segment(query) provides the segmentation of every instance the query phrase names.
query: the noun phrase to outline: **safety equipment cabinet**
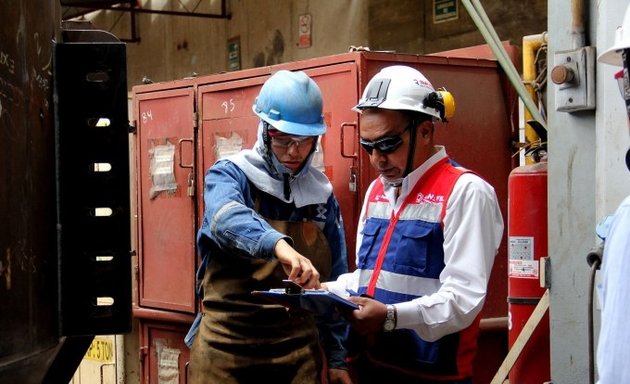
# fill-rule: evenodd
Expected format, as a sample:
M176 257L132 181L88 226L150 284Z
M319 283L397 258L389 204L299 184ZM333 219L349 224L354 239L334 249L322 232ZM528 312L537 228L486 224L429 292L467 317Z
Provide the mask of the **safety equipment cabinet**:
M358 144L358 114L352 110L369 79L386 65L403 64L417 68L437 87L444 87L455 96L456 114L448 123L436 123L436 142L447 146L448 153L459 163L477 172L495 187L503 214L507 219L507 183L510 172L515 166L512 144L518 141L516 96L495 60L485 58L453 57L442 55L423 56L376 52L353 52L343 54L234 72L222 73L175 81L133 87L133 122L136 128L134 151L135 158L137 241L137 287L133 313L143 325L157 321L178 326L190 324L198 308L194 289L195 273L199 260L195 244L196 231L203 217L203 181L205 172L217 159L253 145L256 139L258 119L251 108L260 87L271 74L281 69L305 71L321 88L324 101L324 117L329 130L322 138L316 162L330 179L341 206L347 240L350 269L354 268L355 230L364 194L375 174L367 156ZM507 352L506 245L504 240L496 259L486 304L482 316L482 332L476 382L489 382ZM155 342L173 349L180 345L185 332L170 332L172 340L152 340L148 331L142 329L141 351L156 349ZM159 374L160 365L143 368L151 383ZM187 351L182 351L178 363L180 373L184 378Z

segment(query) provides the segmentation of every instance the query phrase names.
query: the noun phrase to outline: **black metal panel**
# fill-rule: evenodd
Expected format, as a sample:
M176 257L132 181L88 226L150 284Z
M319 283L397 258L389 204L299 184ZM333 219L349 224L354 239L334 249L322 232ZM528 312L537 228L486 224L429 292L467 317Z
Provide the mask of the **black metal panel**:
M93 336L79 336L75 337L67 337L60 340L58 352L55 355L50 367L43 378L40 384L62 384L69 383L73 377L91 343L94 338Z
M55 121L56 144L59 263L59 323L61 335L88 335L125 333L131 331L131 281L128 124L125 43L65 43L55 45L54 53Z

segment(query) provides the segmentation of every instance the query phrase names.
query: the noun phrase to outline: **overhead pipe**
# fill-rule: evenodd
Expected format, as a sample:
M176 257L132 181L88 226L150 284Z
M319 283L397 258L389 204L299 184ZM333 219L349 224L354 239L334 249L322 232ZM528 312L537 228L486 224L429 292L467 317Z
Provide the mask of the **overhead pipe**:
M546 130L547 128L545 120L530 96L525 87L519 74L502 45L499 38L482 6L478 0L461 0L479 30L496 57L524 104L531 114L534 119Z
M81 8L85 10L77 13L73 13L72 17L80 16L82 12L84 14L100 10L140 13L154 14L174 16L180 16L206 18L221 19L231 19L231 14L225 0L221 0L221 14L189 11L182 11L162 10L150 8L144 8L135 1L122 1L117 4L100 4L102 3L89 0L79 1L75 0L71 1L65 0L61 0L61 7L70 7ZM123 7L122 4L129 4Z

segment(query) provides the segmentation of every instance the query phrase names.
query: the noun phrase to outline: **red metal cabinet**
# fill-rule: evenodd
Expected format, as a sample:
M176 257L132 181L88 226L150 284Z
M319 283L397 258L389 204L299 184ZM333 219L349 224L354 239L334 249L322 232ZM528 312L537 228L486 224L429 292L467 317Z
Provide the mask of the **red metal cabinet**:
M179 89L169 89L143 94L134 95L137 133L136 164L138 211L138 228L139 282L137 303L142 307L195 313L194 277L195 263L195 199L188 195L188 184L193 182L194 148L194 87Z
M187 370L190 357L190 350L184 343L183 339L188 329L188 325L150 321L140 321L140 330L141 354L143 365L141 382L150 384L167 383L175 383L184 384L188 382L187 377Z

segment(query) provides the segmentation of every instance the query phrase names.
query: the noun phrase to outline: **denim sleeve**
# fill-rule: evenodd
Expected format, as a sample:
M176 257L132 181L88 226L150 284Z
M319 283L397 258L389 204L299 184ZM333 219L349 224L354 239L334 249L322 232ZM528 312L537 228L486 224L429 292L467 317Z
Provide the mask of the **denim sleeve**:
M249 184L245 175L236 165L228 161L219 161L207 171L205 178L204 199L205 205L204 218L197 237L200 253L205 258L207 254L208 242L210 241L216 244L219 248L245 256L270 260L274 258L274 250L276 242L283 238L290 242L289 238L273 229L260 215L253 210L253 202L250 196Z
M339 316L333 316L330 318L323 318L319 319L318 327L320 332L320 339L327 358L328 368L348 369L348 365L346 359L348 354L346 347L346 338L348 323Z
M328 368L336 368L347 369L345 339L348 325L341 315L333 313L329 316L318 318L318 326L320 334L320 338L327 357L328 364ZM339 275L348 272L347 253L343 223L338 203L332 194L328 201L327 208L328 212L324 232L331 248L332 260L331 280L336 280Z

